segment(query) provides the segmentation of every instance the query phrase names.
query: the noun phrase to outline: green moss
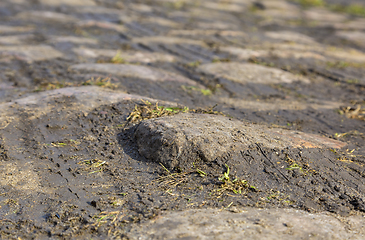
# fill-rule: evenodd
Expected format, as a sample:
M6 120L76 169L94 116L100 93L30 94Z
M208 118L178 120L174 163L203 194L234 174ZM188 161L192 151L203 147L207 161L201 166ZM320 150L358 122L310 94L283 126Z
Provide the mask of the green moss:
M365 16L365 6L361 4L351 4L346 6L337 4L333 5L330 5L327 7L333 11L334 11L342 13L346 13L351 15L360 16Z
M324 6L325 4L326 3L322 0L294 0L294 1L299 3L301 6L306 7L313 7Z

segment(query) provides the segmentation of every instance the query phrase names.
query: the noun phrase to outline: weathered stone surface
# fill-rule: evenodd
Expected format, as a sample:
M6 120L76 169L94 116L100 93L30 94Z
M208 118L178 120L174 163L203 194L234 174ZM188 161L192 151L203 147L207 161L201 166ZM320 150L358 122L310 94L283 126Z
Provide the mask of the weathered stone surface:
M154 36L152 37L148 37L136 38L132 39L133 42L138 43L148 44L151 43L170 44L189 44L194 45L205 46L205 44L203 41L188 39L181 38L175 37L158 36Z
M297 9L292 10L294 11L289 11L285 9L268 9L264 11L261 11L257 14L267 19L279 21L282 20L296 20L300 19L300 11ZM261 24L262 26L262 23Z
M311 9L304 12L304 18L307 20L314 21L318 21L318 24L324 23L327 24L331 23L332 24L336 22L344 22L347 18L347 16L343 14L341 14L335 13L325 9Z
M64 5L81 6L94 6L97 4L92 0L40 0L41 5L42 4L55 6Z
M279 9L290 10L297 9L299 8L289 2L281 0L265 0L261 2L264 5L265 9Z
M362 46L365 46L365 33L360 31L339 31L336 33L336 37L337 36L344 39L351 41L358 44Z
M72 16L60 13L47 11L25 11L27 12L22 12L16 15L15 17L19 19L33 22L34 21L39 21L37 22L44 21L50 21L62 23L73 23L77 22L78 19Z
M207 162L211 162L222 157L228 153L242 150L256 144L261 144L263 147L273 149L283 149L289 147L319 148L324 147L339 148L345 146L345 143L315 135L281 129L269 128L263 125L258 125L245 123L222 116L203 114L192 114L181 114L144 121L140 123L135 132L135 139L138 146L139 153L146 158L156 162L160 162L165 166L170 168L190 166L198 157Z
M228 104L237 108L244 109L249 109L259 111L267 111L283 109L288 110L303 110L308 108L319 109L334 109L338 108L343 105L343 103L332 101L320 101L315 99L311 99L310 103L303 103L298 101L278 100L270 100L270 102L258 101L249 101L241 99L224 97L220 97L219 100L225 104Z
M270 0L268 1L263 1L262 4L266 8L256 12L258 15L263 17L263 18L275 20L295 20L300 19L301 15L300 13L300 9L296 6L285 1Z
M24 44L25 42L33 37L35 37L31 34L27 34L25 35L6 36L1 36L0 39L0 45L15 45Z
M122 51L118 52L118 50L106 49L100 49L80 48L75 48L72 50L80 56L87 57L91 58L106 57L112 58L118 54L121 59L122 59L126 62L137 63L148 63L160 61L165 62L172 62L176 60L176 57L172 56L172 55L160 53L140 52L126 51Z
M0 33L9 33L26 32L33 31L34 29L34 27L17 26L12 26L0 25Z
M216 210L210 209L190 210L175 212L170 212L163 214L154 220L147 221L139 225L134 226L128 234L128 238L141 240L148 239L178 239L182 238L187 239L217 239L221 240L230 239L264 239L273 240L278 239L289 240L312 239L346 239L359 240L365 238L365 221L363 217L359 216L340 218L324 213L315 213L315 214L293 209L266 209L248 208L238 209L234 207L229 210Z
M125 15L128 13L121 9L104 7L100 6L73 6L72 9L73 12L80 13L88 13L99 14L114 15L118 15L120 14Z
M45 45L41 45L33 46L21 45L23 46L0 46L0 52L5 52L5 53L18 55L20 59L22 58L26 61L32 62L33 61L40 61L63 57L62 53L49 46Z
M361 18L359 19L355 19L355 20L342 23L337 23L333 24L334 28L338 29L349 30L359 30L357 31L365 30L365 19Z
M48 41L53 43L66 42L77 44L97 44L98 42L98 40L89 38L82 37L68 36L49 36L49 40Z
M231 63L217 63L205 64L198 67L198 71L208 74L212 74L217 77L221 77L235 82L244 83L256 83L260 84L283 83L290 83L296 81L301 81L305 83L309 83L309 80L305 78L297 76L279 69L271 68L254 64L229 62Z
M217 3L213 2L207 2L203 4L204 7L210 9L217 10L221 10L231 12L239 13L244 11L245 10L245 6L238 4L236 4L228 2L221 2Z
M234 30L238 29L237 25L224 22L220 21L212 21L208 22L199 22L197 23L197 27L208 30Z
M337 58L341 61L345 59L345 60L350 61L361 62L365 62L365 53L362 52L355 49L349 48L345 49L341 48L329 47L325 53L326 55L331 56Z
M323 56L319 54L313 52L303 51L296 51L274 50L259 50L247 49L235 47L221 47L220 50L224 52L227 52L243 60L247 60L253 57L267 57L269 56L283 58L292 58L296 59L307 58L312 58L320 60L324 60L327 59Z
M294 42L308 44L316 44L316 41L312 38L303 34L298 33L294 32L286 31L280 31L276 32L266 32L265 35L270 38L285 41Z
M72 87L53 90L32 94L26 97L18 99L8 103L0 103L0 126L2 130L17 116L12 116L11 109L15 107L24 109L33 113L33 118L46 114L55 107L50 102L66 97L75 98L76 100L74 106L69 106L68 110L78 110L87 111L101 105L115 103L119 101L135 99L136 100L144 99L152 102L156 102L156 100L149 98L137 95L126 94L126 93L94 86L84 86L80 87ZM175 105L174 103L168 102L164 102L167 104Z
M140 19L140 22L143 23L151 24L151 23L166 27L174 28L178 28L181 27L181 24L175 22L164 18L158 17L148 17Z
M183 83L192 85L197 86L198 84L194 81L180 75L162 70L150 67L134 65L126 64L109 64L81 64L75 65L70 67L70 69L77 70L88 71L109 73L124 77L131 77L140 78L152 81L169 81Z
M143 12L144 13L148 13L153 11L153 8L151 6L139 3L140 4L136 4L132 3L127 6L129 7L135 11Z
M76 24L80 27L97 27L110 30L113 30L117 32L121 32L121 33L126 31L126 28L123 26L122 25L109 22L104 21L86 20L85 21L81 21Z
M221 30L204 30L197 29L193 30L172 30L168 32L168 35L177 36L194 36L198 35L207 36L211 36L215 35L222 36L241 37L247 37L247 34L243 32L239 31Z

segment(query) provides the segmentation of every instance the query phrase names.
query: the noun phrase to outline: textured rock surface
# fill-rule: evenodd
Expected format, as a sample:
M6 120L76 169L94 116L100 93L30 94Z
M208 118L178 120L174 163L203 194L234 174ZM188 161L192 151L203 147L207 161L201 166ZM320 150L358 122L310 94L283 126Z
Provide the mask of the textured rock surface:
M286 0L166 0L143 1L103 0L0 0L0 239L178 239L268 239L272 237L286 239L362 239L365 207L365 109L364 95L365 87L364 3L360 0L330 0L318 1Z
M197 83L187 78L174 73L169 72L162 70L149 67L143 66L124 64L80 64L72 66L71 65L71 69L76 70L90 71L99 72L103 72L125 77L131 77L140 78L152 81L173 81L193 85L198 85Z
M363 217L337 218L333 216L324 214L312 214L301 211L289 209L260 209L250 208L238 209L234 207L230 211L226 210L190 210L179 212L168 213L161 216L155 220L148 221L132 229L128 236L132 239L174 239L178 238L191 239L266 239L270 240L279 239L287 240L312 239L348 239L359 240L365 238L365 230ZM351 225L351 230L347 229Z
M265 126L246 123L230 119L226 117L206 114L180 114L170 117L165 117L141 122L137 128L134 136L137 144L139 153L146 158L156 162L160 162L170 168L178 167L183 168L190 167L198 157L207 162L211 162L233 152L238 152L247 149L252 146L258 144L265 148L282 150L289 147L301 147L320 148L324 146L334 148L340 148L346 145L338 141L313 135L297 132L292 132L280 129L270 128Z
M301 81L309 84L309 80L302 77L299 77L289 73L282 71L283 70L253 64L243 63L235 63L214 63L202 65L198 67L198 70L204 73L208 74L212 74L217 77L225 78L229 80L241 83L249 83L249 82L261 84L284 83L290 83L296 81Z

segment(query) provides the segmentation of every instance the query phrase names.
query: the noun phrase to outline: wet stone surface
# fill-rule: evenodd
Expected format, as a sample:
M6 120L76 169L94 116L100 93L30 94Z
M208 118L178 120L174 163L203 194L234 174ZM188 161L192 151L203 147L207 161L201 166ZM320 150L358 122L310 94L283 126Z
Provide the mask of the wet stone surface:
M131 1L125 0L1 0L0 8L0 239L243 239L363 239L365 232L365 44L365 4L358 0L329 0L319 1L285 0L180 0Z

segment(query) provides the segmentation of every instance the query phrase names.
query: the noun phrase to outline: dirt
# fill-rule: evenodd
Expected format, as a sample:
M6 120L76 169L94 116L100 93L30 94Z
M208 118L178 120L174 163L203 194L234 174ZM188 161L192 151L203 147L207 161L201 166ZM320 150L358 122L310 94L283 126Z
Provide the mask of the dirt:
M296 2L276 1L117 1L80 0L76 1L9 1L0 2L0 234L2 239L219 239L247 237L251 239L360 239L364 236L365 196L365 46L356 39L340 37L338 31L365 31L351 22L364 21L363 16L334 12L324 7L303 7ZM315 11L322 11L321 21L315 20ZM342 17L333 20L333 14L338 14Z

